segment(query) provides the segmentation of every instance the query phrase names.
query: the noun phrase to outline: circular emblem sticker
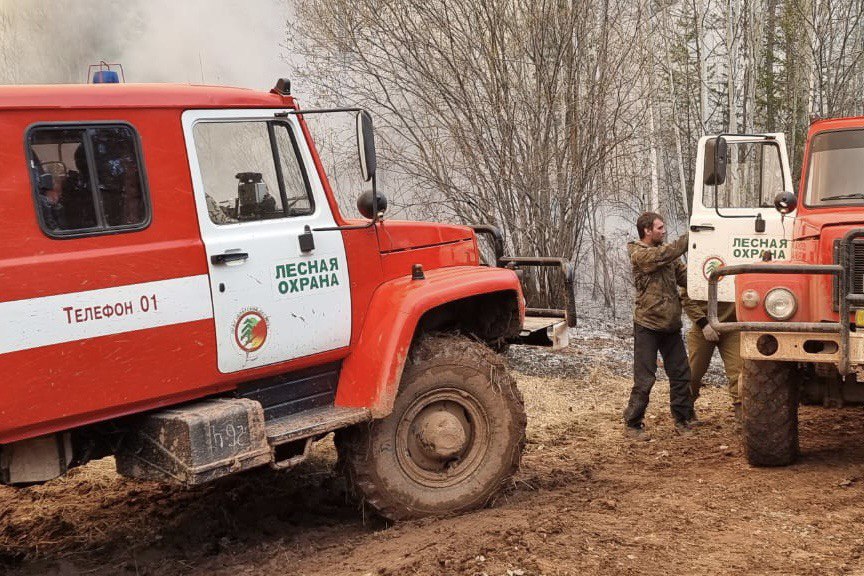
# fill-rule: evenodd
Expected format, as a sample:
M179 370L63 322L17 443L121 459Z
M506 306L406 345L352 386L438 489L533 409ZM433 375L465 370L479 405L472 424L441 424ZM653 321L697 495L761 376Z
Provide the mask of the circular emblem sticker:
M268 332L268 328L267 321L263 315L257 311L253 310L248 310L240 315L235 324L234 333L236 342L241 349L248 353L255 352L263 346L267 338Z
M725 265L724 261L720 258L716 256L711 256L704 262L703 267L703 275L707 280L712 273L719 268L723 267ZM720 281L721 281L725 278L721 276Z

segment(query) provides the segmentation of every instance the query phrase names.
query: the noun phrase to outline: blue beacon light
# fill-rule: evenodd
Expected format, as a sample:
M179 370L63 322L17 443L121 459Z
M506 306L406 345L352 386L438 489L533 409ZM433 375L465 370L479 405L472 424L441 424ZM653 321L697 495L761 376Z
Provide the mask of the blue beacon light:
M99 70L94 73L92 79L92 83L96 84L111 83L120 83L118 72L111 70Z

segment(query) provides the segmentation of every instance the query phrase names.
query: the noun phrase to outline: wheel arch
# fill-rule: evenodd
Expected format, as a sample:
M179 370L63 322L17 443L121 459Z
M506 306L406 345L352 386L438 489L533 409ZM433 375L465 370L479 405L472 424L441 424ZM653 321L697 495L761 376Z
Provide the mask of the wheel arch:
M475 267L456 267L428 271L424 280L413 280L407 276L381 284L371 299L364 326L343 365L336 397L336 405L369 408L375 418L386 416L391 410L405 364L413 344L419 336L432 332L452 332L470 335L490 343L502 342L508 337L518 334L524 313L524 303L518 279L512 271L499 268Z
M419 320L414 335L414 340L428 333L457 333L468 335L490 344L498 344L510 337L518 335L521 327L521 317L517 294L510 290L473 295L447 302L426 311Z

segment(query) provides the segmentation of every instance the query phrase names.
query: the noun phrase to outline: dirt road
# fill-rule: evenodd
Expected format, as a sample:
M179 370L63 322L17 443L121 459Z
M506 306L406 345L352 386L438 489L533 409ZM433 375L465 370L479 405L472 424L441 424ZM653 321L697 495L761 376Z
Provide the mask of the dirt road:
M333 472L335 454L329 441L321 442L313 458L291 472L256 471L193 490L130 482L116 476L110 460L94 463L47 485L17 491L0 487L0 572L18 576L82 574L214 575L455 574L462 575L711 574L864 574L864 422L860 407L832 410L802 407L802 460L787 469L753 469L744 462L724 390L709 388L698 405L705 426L691 438L675 436L668 412L668 387L658 382L648 420L653 442L635 443L623 438L618 417L630 385L625 340L590 338L571 348L561 359L567 378L517 374L529 411L529 441L521 470L510 489L490 508L459 517L389 525L368 516L345 500L343 483ZM513 362L521 371L543 372L543 357L517 358Z

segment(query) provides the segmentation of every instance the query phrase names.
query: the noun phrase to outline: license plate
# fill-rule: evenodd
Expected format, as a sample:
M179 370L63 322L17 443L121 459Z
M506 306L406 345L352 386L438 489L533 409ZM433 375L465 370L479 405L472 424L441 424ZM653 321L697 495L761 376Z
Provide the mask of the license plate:
M864 310L856 310L855 313L855 323L856 327L864 327Z

